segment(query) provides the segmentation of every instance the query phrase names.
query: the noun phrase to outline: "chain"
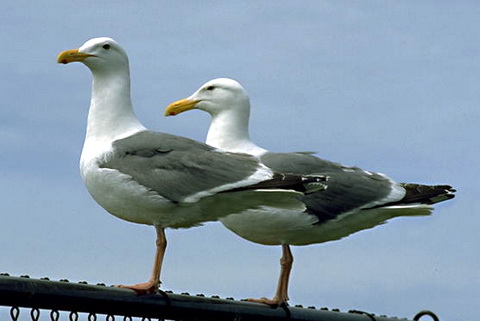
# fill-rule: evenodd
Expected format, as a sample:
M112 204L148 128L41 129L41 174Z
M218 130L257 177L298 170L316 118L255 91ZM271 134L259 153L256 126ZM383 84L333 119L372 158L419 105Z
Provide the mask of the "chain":
M18 307L12 307L10 310L10 314L12 321L17 321L18 317L19 317L20 311Z
M51 310L50 315L50 317L51 321L58 321L59 319L60 314L59 313L57 310Z
M73 311L71 312L70 312L69 316L69 320L72 321L77 321L78 319L78 313L74 311Z
M40 314L40 312L38 308L32 308L30 312L31 320L34 321L38 321Z

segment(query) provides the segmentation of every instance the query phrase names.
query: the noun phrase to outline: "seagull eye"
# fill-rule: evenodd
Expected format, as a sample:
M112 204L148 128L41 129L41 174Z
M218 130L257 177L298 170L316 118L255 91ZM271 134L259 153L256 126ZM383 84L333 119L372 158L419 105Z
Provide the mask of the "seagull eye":
M103 49L108 50L109 50L111 46L109 45L111 44L106 44L102 46Z
M212 86L209 86L205 89L211 91L215 89L215 86L211 85Z

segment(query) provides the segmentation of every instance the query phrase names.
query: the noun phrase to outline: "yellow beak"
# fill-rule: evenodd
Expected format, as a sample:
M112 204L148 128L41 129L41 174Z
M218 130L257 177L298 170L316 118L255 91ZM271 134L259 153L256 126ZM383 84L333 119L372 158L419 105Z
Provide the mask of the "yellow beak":
M95 56L94 55L82 53L77 49L73 49L71 50L67 50L60 53L57 58L57 62L60 63L66 64L72 62L80 62L89 57Z
M200 102L201 100L180 99L182 100L180 100L176 101L167 106L166 110L165 111L165 116L174 116L181 113L195 108L196 104Z

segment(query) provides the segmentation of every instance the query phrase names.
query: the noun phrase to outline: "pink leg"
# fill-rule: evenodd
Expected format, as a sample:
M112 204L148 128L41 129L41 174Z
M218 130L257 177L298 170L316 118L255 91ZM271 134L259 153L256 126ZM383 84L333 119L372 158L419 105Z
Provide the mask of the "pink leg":
M162 264L167 244L165 233L163 228L159 227L156 227L157 234L156 247L156 252L152 275L147 282L133 285L117 285L117 287L125 288L133 290L139 294L152 294L157 292L159 288L160 282L160 276Z
M289 245L285 244L282 244L282 256L280 260L281 268L278 284L277 290L275 296L271 299L266 298L254 299L246 299L251 302L263 303L272 306L286 305L289 299L288 294L288 285L290 273L293 263L293 256L290 249Z

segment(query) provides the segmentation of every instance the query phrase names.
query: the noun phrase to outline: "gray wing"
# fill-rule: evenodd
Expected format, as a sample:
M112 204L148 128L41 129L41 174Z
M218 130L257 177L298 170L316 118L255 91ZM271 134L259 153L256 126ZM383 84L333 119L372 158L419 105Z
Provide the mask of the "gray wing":
M309 177L305 178L301 175L286 175L270 172L264 169L264 175L254 179L250 177L262 167L258 159L250 155L220 152L205 144L181 137L167 134L148 131L144 131L112 143L113 151L99 167L114 169L131 177L137 182L164 197L174 202L179 202L192 195L224 186L217 192L234 191L244 191L248 189L274 188L291 189L303 192L325 180L325 176Z
M368 172L356 167L348 167L310 155L302 153L266 153L261 158L262 162L269 167L280 172L296 174L300 173L305 174L322 174L328 176L327 189L323 191L303 196L302 200L306 203L308 212L318 217L318 223L324 222L350 211L363 208L369 204L373 204L386 198L392 191L393 182L383 175L376 173Z
M252 157L241 154L231 154L216 152L210 146L185 138L162 133L143 131L131 136L113 142L113 153L99 167L114 169L130 176L140 184L175 202L179 202L187 197L202 191L209 190L224 185L244 181L259 169L259 162Z

